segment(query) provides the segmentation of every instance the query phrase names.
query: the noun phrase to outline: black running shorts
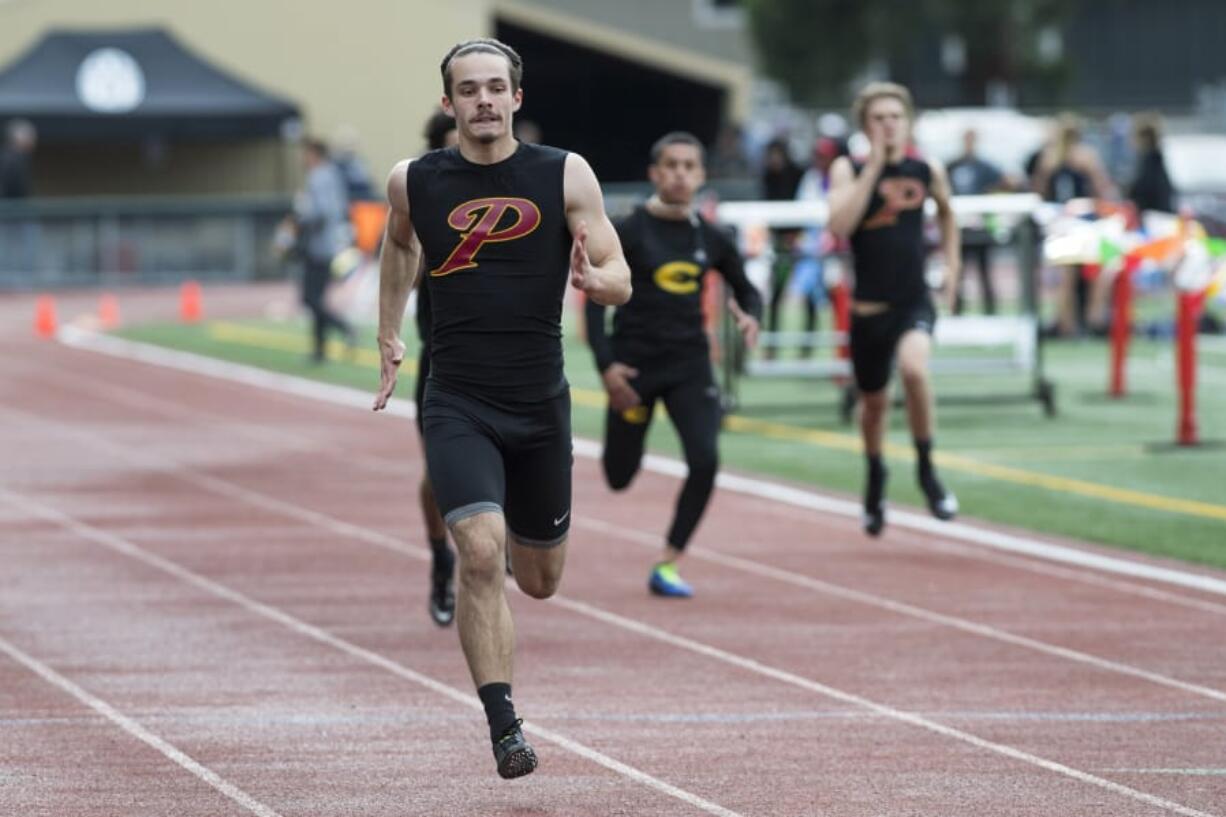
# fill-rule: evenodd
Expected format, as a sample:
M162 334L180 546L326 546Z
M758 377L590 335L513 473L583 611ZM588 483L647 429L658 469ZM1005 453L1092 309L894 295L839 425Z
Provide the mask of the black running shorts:
M863 393L878 392L886 386L891 375L897 347L901 339L907 332L915 330L933 333L937 314L930 299L926 299L909 306L892 305L884 312L866 316L853 314L851 319L850 342L853 372L857 387Z
M519 544L538 547L554 547L565 540L570 524L572 460L569 389L541 403L508 406L489 403L448 388L431 379L426 382L423 404L423 428L428 470L441 513L450 528L463 519L481 512L503 513L509 533Z
M429 349L428 344L423 343L419 353L417 373L414 386L415 420L420 434L424 436L423 416L425 385L429 375Z

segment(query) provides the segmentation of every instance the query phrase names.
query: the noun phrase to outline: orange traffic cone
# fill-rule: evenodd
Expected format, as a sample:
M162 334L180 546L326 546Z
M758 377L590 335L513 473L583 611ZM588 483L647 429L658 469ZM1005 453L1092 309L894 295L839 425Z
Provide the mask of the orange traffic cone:
M37 297L34 324L34 330L37 337L45 339L51 339L55 337L58 329L58 322L54 297L45 295Z
M100 327L104 330L112 330L119 327L121 321L120 316L119 303L116 297L111 294L105 294L101 296L99 304L99 321Z
M180 291L180 318L182 322L189 323L199 322L203 316L201 287L197 281L187 281L182 284Z

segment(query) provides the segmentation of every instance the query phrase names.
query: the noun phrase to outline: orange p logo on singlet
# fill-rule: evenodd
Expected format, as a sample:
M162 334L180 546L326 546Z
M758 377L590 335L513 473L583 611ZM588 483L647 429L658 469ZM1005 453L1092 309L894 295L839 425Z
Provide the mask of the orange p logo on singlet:
M541 215L538 207L528 199L508 197L488 197L469 201L459 205L450 212L447 221L448 225L461 233L460 241L441 265L430 272L431 276L437 277L478 266L475 257L484 244L515 240L528 235L538 227L541 221ZM501 229L496 229L508 212L513 212L516 220Z
M903 177L882 179L876 191L884 201L882 208L862 224L862 229L873 229L896 224L899 212L922 207L927 195L926 186L918 179Z

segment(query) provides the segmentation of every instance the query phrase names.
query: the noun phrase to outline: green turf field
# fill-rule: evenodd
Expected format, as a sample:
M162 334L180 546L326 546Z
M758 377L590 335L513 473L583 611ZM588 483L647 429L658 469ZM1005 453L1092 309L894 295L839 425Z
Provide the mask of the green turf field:
M1057 387L1058 416L1049 420L1035 401L989 404L961 399L1025 393L1029 385L1021 375L981 377L937 377L940 460L944 481L958 493L964 515L1226 568L1226 443L1214 448L1213 441L1226 441L1226 353L1208 349L1200 366L1199 414L1202 439L1211 444L1193 449L1176 448L1173 353L1169 342L1135 341L1129 369L1130 396L1122 400L1106 399L1107 349L1104 341L1068 341L1045 345L1047 374ZM739 409L729 417L720 452L726 468L776 477L856 496L863 476L855 429L840 422L836 388L828 382L796 379L742 380ZM251 321L184 325L149 325L124 330L126 337L372 391L379 380L373 341L353 355L333 348L333 359L322 367L308 364L306 324ZM577 435L600 437L603 420L602 393L587 350L570 332L567 342L567 369L574 391L574 427ZM895 411L890 431L890 500L896 505L920 506L903 414ZM680 452L672 428L658 416L651 437L651 449L668 455ZM408 364L397 393L401 399L411 396L412 366Z

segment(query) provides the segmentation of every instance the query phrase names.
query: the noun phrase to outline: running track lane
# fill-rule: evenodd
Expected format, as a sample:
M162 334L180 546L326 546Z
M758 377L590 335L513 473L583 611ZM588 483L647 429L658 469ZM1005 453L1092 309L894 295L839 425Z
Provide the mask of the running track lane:
M414 457L412 435L388 440L386 421L373 434L348 412L67 352L6 369L4 406L30 419L6 419L4 484L220 582L461 689L468 687L452 634L437 632L425 621L422 565L405 559L418 536L408 480L387 475L389 465ZM451 711L444 730L428 725L446 699L425 701L401 679L372 680L367 668L319 655L226 604L204 603L183 586L162 587L147 571L10 507L4 522L40 544L12 567L32 592L14 597L2 621L22 623L16 637L122 710L145 716L282 813L311 813L336 798L360 813L434 813L463 801L475 813L674 813L670 805L633 799L638 787L617 776L592 801L571 799L582 786L540 787L538 780L598 776L600 772L552 748L528 798L505 803L509 788L490 777L479 725L467 710ZM533 720L598 744L599 749L742 813L1157 813L1163 808L969 746L657 640L577 611L516 600L522 647L517 698ZM718 648L1097 774L1103 769L1185 769L1187 775L1117 772L1106 777L1210 812L1222 799L1221 777L1202 773L1224 765L1210 736L1221 733L1222 707L1208 698L1071 662L701 561L689 569L705 594L691 606L647 602L640 591L647 552L628 538L584 529L564 589L568 599ZM1211 689L1222 684L1221 656L1211 648L1221 618L1206 610L1149 602L1116 591L900 542L867 549L855 533L811 515L802 522L768 518L758 500L752 523L738 496L723 493L699 541L713 551L798 561L798 573L958 614L1053 642L1081 637L1100 654ZM577 515L645 536L663 524L675 482L646 474L631 497L606 498L589 463L579 461ZM239 491L210 496L209 482L183 480L183 464L207 476L408 545L396 552L238 499ZM114 388L144 389L214 418L194 422L89 389L98 377ZM424 729L438 745L436 775L405 770L406 747ZM324 731L323 749L304 763L297 753L312 729ZM382 775L415 782L408 797L367 782ZM260 446L247 434L269 420L278 422L279 438ZM346 724L322 701L359 710ZM182 644L183 651L150 652L148 644ZM156 625L161 630L146 639L126 636Z

